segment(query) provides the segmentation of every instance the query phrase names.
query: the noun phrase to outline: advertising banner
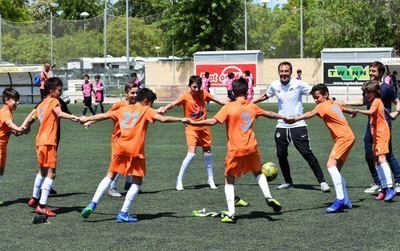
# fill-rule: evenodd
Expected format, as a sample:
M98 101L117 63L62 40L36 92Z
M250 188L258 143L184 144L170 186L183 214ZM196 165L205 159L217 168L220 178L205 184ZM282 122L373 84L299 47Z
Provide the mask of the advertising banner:
M323 63L323 82L327 84L344 85L353 84L362 85L365 81L369 80L369 67L370 63L360 63Z
M196 75L203 77L206 71L210 73L209 80L210 78L211 87L224 87L224 83L227 76L231 72L235 74L235 79L243 76L246 70L250 71L250 72L254 79L255 83L258 83L256 78L257 74L257 64L197 64L195 67Z

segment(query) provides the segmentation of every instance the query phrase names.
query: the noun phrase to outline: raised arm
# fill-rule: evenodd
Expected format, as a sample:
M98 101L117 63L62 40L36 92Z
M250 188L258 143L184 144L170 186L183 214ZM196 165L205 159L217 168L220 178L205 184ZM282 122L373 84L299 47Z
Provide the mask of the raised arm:
M188 120L188 124L194 125L197 126L212 126L216 124L217 124L218 121L214 118L212 118L208 119L199 121L196 121Z
M158 113L163 114L169 110L172 109L178 105L177 101L175 101L163 107L160 107L157 111Z
M360 113L365 115L369 115L368 116L373 114L374 112L375 111L367 110L362 110L356 109L355 111L356 113Z
M181 123L187 122L187 119L185 118L181 118L170 116L165 116L158 114L156 114L154 118L157 121L164 123L183 122Z
M258 103L268 99L269 98L267 94L266 93L264 94L258 98L253 101L253 103Z
M275 112L264 110L263 109L263 114L260 116L266 117L272 119L287 119L287 116L284 116L279 114Z
M83 116L79 117L79 121L82 123L87 124L89 122L95 122L105 120L109 118L110 118L110 114L108 112L106 113L102 113L98 114L88 117Z
M309 119L317 115L317 112L313 111L308 111L310 112L307 112L301 115L296 117L293 119L293 123L301 120Z
M70 114L67 113L62 111L60 106L58 106L54 108L53 111L57 116L57 117L65 119L71 120L75 122L79 122L79 118L77 116Z
M21 126L21 127L25 129L24 133L28 133L30 130L30 125L34 123L35 119L34 115L36 111L36 109L33 109L25 119Z
M22 127L18 127L16 124L15 125L11 119L6 121L5 120L6 125L14 132L12 133L18 132L16 133L20 133L24 131L24 128Z

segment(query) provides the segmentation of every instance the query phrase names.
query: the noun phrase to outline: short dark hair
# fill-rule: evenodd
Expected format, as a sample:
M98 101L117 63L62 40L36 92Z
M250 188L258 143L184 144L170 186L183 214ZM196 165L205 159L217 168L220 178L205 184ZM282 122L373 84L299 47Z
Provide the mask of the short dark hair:
M233 79L235 75L233 72L229 72L231 73L228 73L227 77L228 75L228 78Z
M314 92L320 91L318 92L322 95L326 95L327 93L329 97L329 91L328 87L324 84L322 83L320 83L312 87L312 89L310 93L313 95L314 94L316 93Z
M243 78L242 77L232 82L233 92L234 93L236 97L246 96L246 95L248 91L248 85L247 81Z
M393 74L396 75L397 73L397 71L393 71Z
M145 100L146 99L150 102L154 102L157 98L156 94L151 90L148 88L141 88L137 94L136 100L137 102L141 102Z
M137 79L137 74L138 73L134 72L132 74L131 72L131 77L136 77Z
M385 72L385 68L384 64L378 61L373 61L375 62L371 63L369 67L371 68L372 67L376 67L378 68L379 78L380 79L382 79L382 75L383 76Z
M84 74L83 77L87 77L90 78L88 74Z
M101 78L100 75L98 75L98 74L93 77L96 79L100 79Z
M297 74L302 73L302 71L303 70L299 69L297 70Z
M126 83L124 88L125 92L127 92L132 88L137 87L138 89L138 85L135 83L130 82Z
M278 66L278 73L282 65L288 65L290 68L291 73L292 71L292 64L291 63L287 61L285 61L281 62Z
M44 87L46 95L48 95L52 89L53 91L58 87L63 87L63 83L61 79L57 77L52 77L45 81Z
M245 72L244 72L246 76L250 76L250 74L251 74L249 70L245 70Z
M205 77L209 76L210 73L207 71L207 73L206 71L204 75L207 76Z
M190 87L193 83L197 83L201 88L202 84L202 80L200 76L196 75L192 75L189 79L189 81L188 86Z
M368 93L375 92L378 98L379 96L380 98L380 85L378 81L376 80L368 80L370 81L366 81L362 87L362 89L364 93Z
M16 100L14 101L19 101L20 97L19 93L14 89L12 88L6 88L3 90L2 97L3 103L5 103L5 100L12 99Z

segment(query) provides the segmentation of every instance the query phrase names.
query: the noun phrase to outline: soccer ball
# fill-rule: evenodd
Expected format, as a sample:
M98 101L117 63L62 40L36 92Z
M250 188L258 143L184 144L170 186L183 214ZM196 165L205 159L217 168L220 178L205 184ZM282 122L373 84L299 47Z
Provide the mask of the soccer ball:
M266 177L268 182L269 181L272 181L277 177L278 173L278 168L275 164L271 162L268 162L264 164L263 165L261 170L262 172Z

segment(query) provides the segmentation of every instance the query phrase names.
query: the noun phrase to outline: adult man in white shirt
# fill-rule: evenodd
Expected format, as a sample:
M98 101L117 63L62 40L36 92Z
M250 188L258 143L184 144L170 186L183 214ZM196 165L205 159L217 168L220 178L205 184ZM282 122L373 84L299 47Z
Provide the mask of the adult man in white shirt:
M303 119L293 124L287 124L282 120L278 120L275 135L276 146L279 163L285 182L277 187L277 189L287 189L293 187L293 182L290 173L290 168L287 156L288 156L288 144L293 143L295 147L301 154L308 163L321 186L321 191L327 192L331 189L326 182L319 163L312 151L310 146L307 127ZM280 114L292 117L301 115L303 114L302 99L302 95L308 95L312 88L307 84L298 79L291 78L292 72L292 66L290 62L281 62L278 67L278 71L280 80L273 81L267 90L267 92L254 102L256 103L267 99L274 96L278 98L279 114Z

